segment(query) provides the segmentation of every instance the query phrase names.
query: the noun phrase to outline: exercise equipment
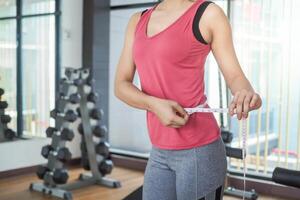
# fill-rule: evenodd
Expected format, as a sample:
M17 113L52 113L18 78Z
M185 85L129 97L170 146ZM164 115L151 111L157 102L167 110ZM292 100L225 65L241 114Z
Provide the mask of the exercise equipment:
M3 124L7 124L11 121L11 117L8 115L2 115L1 117L0 115L0 120Z
M63 130L61 132L61 137L63 140L72 141L74 137L74 133L73 130L67 128L63 128Z
M239 148L235 148L228 146L228 144L232 143L233 135L230 131L221 129L221 132L222 138L225 144L226 154L226 156L230 158L242 159L247 155L243 155L243 150ZM230 186L228 186L228 187L224 189L224 194L227 195L237 197L243 197L246 199L254 200L258 199L258 195L256 191L253 189L252 189L249 191L244 190L240 190ZM228 171L228 174L230 174L230 171Z
M77 116L73 110L69 110L65 113L61 113L56 109L55 109L50 112L50 116L55 119L59 119L64 120L69 122L73 122L76 121L77 117Z
M96 142L92 142L95 144L93 144L95 149L95 153L98 155L100 155L105 158L105 159L109 157L110 153L109 150L110 146L108 142L102 141L101 141L97 144ZM80 147L81 151L81 152L85 154L87 153L87 148L83 137ZM100 162L101 160L103 158L100 158ZM97 160L99 160L98 158Z
M64 112L64 108L65 109L67 104L69 103L74 104L78 104L80 100L80 95L77 93L73 93L75 94L71 94L69 97L65 98L67 97L62 96L58 99L56 101L56 109L60 112Z
M93 92L89 93L89 95L87 97L87 101L95 103L98 101L98 97L97 93Z
M75 135L74 134L73 130L67 128L63 128L60 134L61 139L64 140L68 141L72 141ZM52 127L49 127L46 129L46 133L47 137L51 138L53 135L54 134L58 133L58 130L56 128Z
M104 115L104 113L102 109L101 109L94 108L89 111L89 116L93 119L97 120L101 120L103 115ZM80 117L81 117L81 113L80 108L77 108L76 111L77 111L77 115Z
M4 93L4 89L0 88L0 98Z
M7 114L5 113L5 109L9 108L8 107L8 105L7 101L2 101L2 96L3 96L5 92L4 89L0 88L0 142L9 141L14 140L12 139L16 138L16 134L15 131L14 131L8 127L8 123L12 122L11 121L11 117Z
M89 69L77 69L67 68L65 72L66 78L60 79L59 93L60 97L56 101L56 107L50 112L50 116L55 120L55 126L46 128L46 136L52 139L51 144L47 145L42 148L42 156L48 159L47 165L38 166L37 175L44 183L32 183L29 189L35 191L41 192L52 196L68 200L72 199L72 195L71 190L94 184L102 185L115 188L122 186L119 181L107 178L105 175L111 173L114 165L112 161L108 159L109 155L109 144L104 140L108 129L103 125L99 125L104 114L103 110L96 107L96 103L98 99L98 95L93 91L91 75ZM65 165L71 158L71 152L65 147L65 143L73 141L74 135L71 124L77 120L81 120L81 124L78 129L82 136L81 146L82 160L85 164L84 169L89 170L89 174L80 174L78 180L71 183L67 183L69 176ZM98 137L98 143L95 143L94 136Z
M104 138L105 137L107 133L107 129L106 126L102 125L97 125L90 127L92 128L92 132L94 136L101 138ZM81 134L85 133L84 132L82 123L78 125L78 132Z
M107 158L109 155L109 150L110 146L107 142L103 141L101 141L96 145L95 150L96 148L96 153L103 156L105 158Z
M300 189L300 171L292 170L279 167L276 167L273 172L272 175L272 180L276 183L281 184L287 186L295 187Z
M49 158L48 157L50 153L53 149L54 148L50 145L45 145L47 146L43 146L41 151L41 155L45 158Z
M11 140L16 137L16 133L11 129L9 129L9 128L5 130L4 133L5 138L8 138L6 139Z
M46 166L41 165L39 166L38 167L36 173L38 177L38 178L43 179L45 174L46 174L46 172L50 171L48 167Z
M0 109L6 109L8 107L8 103L5 101L0 101Z
M101 120L101 119L104 114L103 110L101 109L93 108L90 112L90 117L94 119Z
M69 177L68 172L66 169L55 169L53 173L53 181L57 184L65 184L67 181Z

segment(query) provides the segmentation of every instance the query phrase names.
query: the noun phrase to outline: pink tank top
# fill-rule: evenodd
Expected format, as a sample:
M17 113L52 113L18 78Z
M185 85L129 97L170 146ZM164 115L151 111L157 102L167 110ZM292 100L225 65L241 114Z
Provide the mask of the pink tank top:
M193 35L193 20L198 9L205 0L196 0L176 21L160 32L150 37L146 34L147 25L152 12L158 4L147 10L140 18L135 30L135 37L133 47L133 59L140 78L141 86L142 91L146 94L160 98L172 100L177 102L183 107L194 107L205 102L207 98L204 92L204 67L207 56L211 49L209 44L202 43ZM164 126L153 112L147 111L147 126L150 139L153 146L164 149L186 149L201 146L212 142L220 137L220 129L214 116L213 113L194 113L190 115L187 123L183 126L179 128L173 128Z

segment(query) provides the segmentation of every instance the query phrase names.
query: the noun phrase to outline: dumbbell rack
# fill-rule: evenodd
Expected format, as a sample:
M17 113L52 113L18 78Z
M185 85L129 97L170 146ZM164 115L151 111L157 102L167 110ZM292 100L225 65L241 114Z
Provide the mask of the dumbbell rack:
M4 93L4 91L1 87L0 90L0 142L12 140L14 139L16 135L14 131L8 128L7 124L11 121L11 120L10 116L5 114L5 110L8 106L7 102L6 101L2 101L2 96Z
M63 163L57 160L53 153L49 155L47 167L51 170L45 174L44 178L44 183L35 183L31 184L30 189L36 191L51 195L60 198L68 200L72 200L72 195L71 190L77 189L82 187L91 185L96 184L116 188L121 186L119 181L107 178L104 174L100 173L98 166L98 162L101 162L106 159L100 155L96 156L92 127L90 121L90 113L89 109L87 105L87 96L85 90L86 86L90 86L92 89L92 81L90 73L88 69L83 69L79 70L70 68L67 68L65 72L68 79L62 79L60 90L61 95L70 95L69 87L66 87L65 82L69 82L76 86L79 97L80 95L79 108L83 129L84 134L82 135L83 139L82 141L86 148L88 157L89 166L91 170L91 173L85 173L79 175L79 179L71 183L59 184L55 183L53 179L53 170L58 168L60 169L64 167ZM57 133L52 135L52 142L51 146L55 148L60 148L65 147L65 141L61 140L59 131ZM61 121L56 121L56 130L59 130L63 127L64 126ZM100 157L102 159L96 159Z
M96 184L103 185L116 188L121 186L120 182L103 176L104 175L100 173L98 166L98 164L105 160L104 156L99 157L102 158L99 160L95 157L97 157L94 143L92 127L90 121L91 120L90 115L90 111L87 105L88 99L87 100L87 95L85 91L85 86L89 85L90 87L90 91L91 93L93 88L92 85L92 80L90 72L88 69L83 69L81 72L81 77L84 81L83 83L79 85L78 90L79 94L81 95L80 106L80 113L84 132L83 137L85 139L81 141L86 144L85 145L87 152L89 164L89 166L91 170L91 174L81 174L79 178L81 180L89 181ZM100 138L100 140L104 139L105 138ZM96 105L96 102L94 102L94 105Z

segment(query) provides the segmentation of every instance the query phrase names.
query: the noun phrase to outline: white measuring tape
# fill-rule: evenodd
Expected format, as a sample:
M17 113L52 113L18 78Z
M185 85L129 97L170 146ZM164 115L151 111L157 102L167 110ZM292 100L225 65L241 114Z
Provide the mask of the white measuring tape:
M246 155L247 141L246 132L247 134L246 119L244 118L242 118L242 147L243 165L243 200L245 199L246 181ZM206 102L193 108L184 108L189 115L190 115L196 112L213 113L228 113L230 109L226 108L205 108L204 106L208 104Z

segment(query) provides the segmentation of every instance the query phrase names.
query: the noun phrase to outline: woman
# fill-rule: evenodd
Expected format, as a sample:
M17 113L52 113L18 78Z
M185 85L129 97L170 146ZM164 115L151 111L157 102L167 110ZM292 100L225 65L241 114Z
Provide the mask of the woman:
M143 200L175 200L222 199L227 164L224 145L220 136L220 129L212 113L199 113L187 114L184 108L202 106L210 107L206 104L206 96L204 92L204 66L207 55L211 50L216 59L224 78L234 97L229 107L230 115L236 114L239 120L243 117L247 119L249 111L257 109L261 106L261 98L254 90L242 71L236 56L233 44L230 25L222 9L214 3L202 0L164 0L150 8L132 15L127 26L124 47L118 65L115 80L115 96L132 107L147 110L147 126L152 147L144 178ZM131 83L132 82L136 68L141 82L141 91Z

